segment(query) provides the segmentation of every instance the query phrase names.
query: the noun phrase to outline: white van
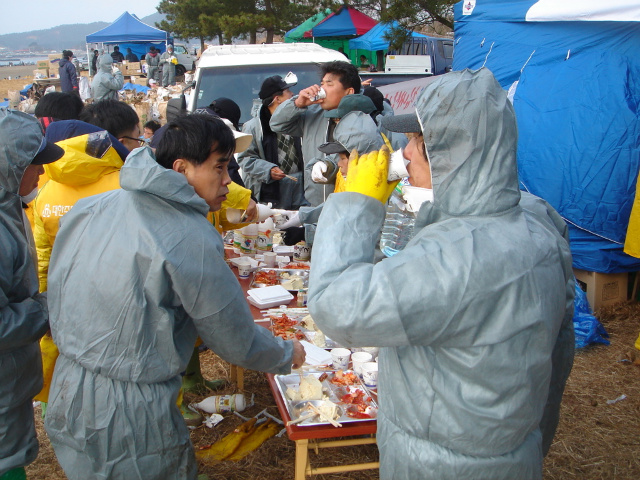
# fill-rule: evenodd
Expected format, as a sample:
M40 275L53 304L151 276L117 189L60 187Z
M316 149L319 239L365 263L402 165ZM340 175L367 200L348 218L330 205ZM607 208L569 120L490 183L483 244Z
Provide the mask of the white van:
M268 76L279 75L283 77L292 71L297 77L299 82L291 90L296 94L302 89L321 82L319 65L326 62L338 60L349 61L342 53L311 43L281 43L283 44L237 45L212 46L203 52L197 66L195 80L195 92L191 94L187 108L189 112L209 105L214 99L222 97L230 98L241 107L241 124L251 119L253 107L259 105L258 93L263 82Z

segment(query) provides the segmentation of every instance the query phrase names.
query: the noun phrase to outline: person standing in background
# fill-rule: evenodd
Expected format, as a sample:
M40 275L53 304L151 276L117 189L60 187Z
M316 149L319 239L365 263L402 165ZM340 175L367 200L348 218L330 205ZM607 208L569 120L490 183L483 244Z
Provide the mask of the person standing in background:
M68 50L63 50L62 54L63 56L59 63L59 71L61 90L64 92L71 92L79 94L79 89L78 85L77 72L75 67L71 60L74 55L72 51Z
M132 52L131 48L127 48L127 54L125 58L127 61L132 62L138 62L139 60L136 54Z
M166 87L170 85L175 85L175 66L177 63L177 59L174 55L173 50L173 45L168 45L166 51L160 56L160 60L159 62L162 66L162 86Z
M145 58L148 68L147 76L148 82L148 85L150 80L154 80L155 82L159 82L159 68L160 56L158 52L154 46L151 46L148 53Z
M98 50L94 50L93 52L93 56L91 57L90 66L90 76L95 76L97 72L97 61L99 56L99 52Z
M124 56L119 50L119 46L114 46L114 50L111 54L114 63L120 63L124 60Z

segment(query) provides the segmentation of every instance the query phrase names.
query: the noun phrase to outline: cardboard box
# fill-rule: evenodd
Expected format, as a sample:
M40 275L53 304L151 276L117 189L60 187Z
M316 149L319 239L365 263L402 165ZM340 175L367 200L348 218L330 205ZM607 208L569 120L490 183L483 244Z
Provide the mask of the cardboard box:
M40 69L34 70L34 76L36 76L38 74L46 78L48 78L50 75L50 70L47 68L43 68L45 69Z
M128 70L140 70L141 68L140 62L128 62L124 65L126 65Z
M83 70L81 71L80 72L80 76L85 77L90 77L90 72L87 70Z
M40 69L46 69L50 68L51 65L49 61L48 60L44 60L42 61L38 61L37 64L37 68Z
M62 57L62 53L57 53L55 54L49 54L48 57L48 61L51 62L52 60L61 59Z
M147 86L147 79L146 77L136 76L132 76L131 79L131 83L138 85L145 86Z
M607 274L574 269L574 274L580 286L586 293L591 308L595 311L603 307L626 301L628 288L628 273L619 273Z

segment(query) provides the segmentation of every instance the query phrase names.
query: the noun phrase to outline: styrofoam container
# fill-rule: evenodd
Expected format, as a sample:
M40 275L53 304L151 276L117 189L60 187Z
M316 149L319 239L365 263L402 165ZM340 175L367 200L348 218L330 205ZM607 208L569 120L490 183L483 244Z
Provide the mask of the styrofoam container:
M262 309L287 304L293 299L293 295L283 287L280 285L275 285L266 287L248 290L248 301L255 306Z

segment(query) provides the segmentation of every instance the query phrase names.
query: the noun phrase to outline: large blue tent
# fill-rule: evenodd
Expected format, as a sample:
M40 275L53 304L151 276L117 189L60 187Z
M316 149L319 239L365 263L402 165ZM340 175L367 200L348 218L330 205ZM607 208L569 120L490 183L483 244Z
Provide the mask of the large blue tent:
M116 19L112 24L96 32L86 36L86 43L117 44L139 42L166 42L168 38L167 32L145 24L136 17L125 11L121 16Z
M622 253L640 165L640 3L630 0L559 2L552 0L466 0L455 5L455 42L454 69L488 67L512 97L519 128L518 163L521 187L549 201L569 224L574 266L583 270L607 273L639 270L640 260Z
M393 29L399 27L396 21L389 23L379 23L365 34L357 38L349 40L349 48L354 49L374 51L381 50L389 50L389 42L384 36ZM411 37L415 37L426 38L426 36L412 31Z

